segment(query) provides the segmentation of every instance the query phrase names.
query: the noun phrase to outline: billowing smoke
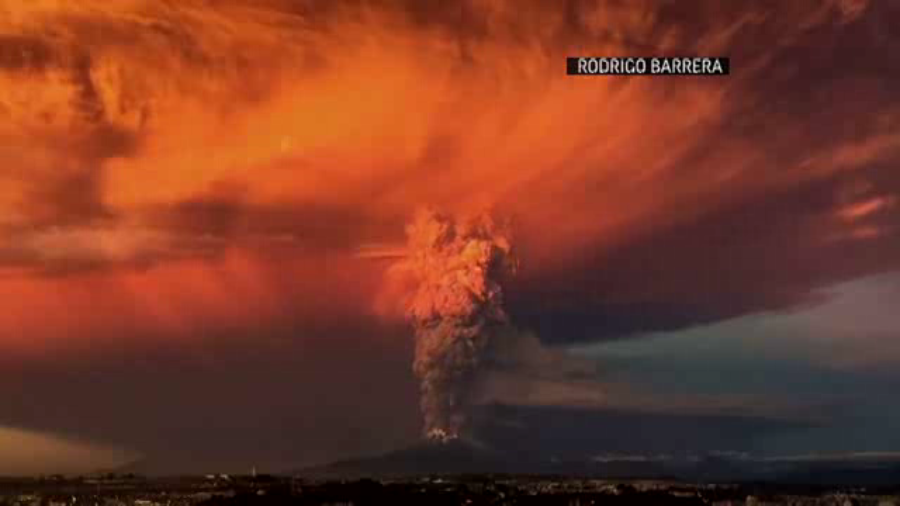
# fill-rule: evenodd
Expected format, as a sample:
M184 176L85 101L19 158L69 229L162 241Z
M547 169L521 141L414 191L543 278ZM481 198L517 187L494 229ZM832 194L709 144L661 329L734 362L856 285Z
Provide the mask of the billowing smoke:
M419 211L407 228L408 250L398 266L411 276L414 286L406 302L405 312L415 331L415 351L414 372L420 381L421 399L425 433L430 439L444 441L459 437L466 427L467 412L472 403L478 378L488 360L493 340L509 328L509 319L503 307L503 296L500 279L515 272L516 265L507 228L497 225L487 214L456 220L430 209Z

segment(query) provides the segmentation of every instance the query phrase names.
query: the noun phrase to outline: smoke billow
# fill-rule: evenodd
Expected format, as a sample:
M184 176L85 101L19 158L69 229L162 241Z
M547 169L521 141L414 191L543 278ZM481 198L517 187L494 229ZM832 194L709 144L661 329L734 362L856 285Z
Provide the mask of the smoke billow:
M466 413L473 400L475 383L488 358L493 339L509 328L509 319L503 307L503 294L499 278L516 270L508 229L497 225L486 213L473 218L456 220L432 210L422 210L407 228L408 251L399 266L412 277L415 286L406 301L406 316L415 329L415 351L414 372L420 381L421 399L425 434L431 439L443 441L459 437L466 424Z

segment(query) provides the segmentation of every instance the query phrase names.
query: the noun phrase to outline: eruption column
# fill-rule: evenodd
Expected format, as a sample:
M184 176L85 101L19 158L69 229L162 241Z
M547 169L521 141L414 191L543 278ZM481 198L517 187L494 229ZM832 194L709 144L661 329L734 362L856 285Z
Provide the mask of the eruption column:
M467 411L470 406L475 382L489 354L492 338L510 324L504 308L499 277L516 269L509 236L486 215L458 221L429 209L418 213L407 228L408 248L401 265L415 279L415 288L406 302L406 316L414 328L416 337L414 372L420 381L421 407L424 417L424 430L430 439L444 441L457 438L465 428Z

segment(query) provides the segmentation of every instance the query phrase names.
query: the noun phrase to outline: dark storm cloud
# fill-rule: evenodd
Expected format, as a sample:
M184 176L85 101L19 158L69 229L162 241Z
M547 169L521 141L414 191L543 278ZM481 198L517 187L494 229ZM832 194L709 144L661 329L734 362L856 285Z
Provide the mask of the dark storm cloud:
M538 276L509 293L516 320L534 328L548 342L566 342L621 337L643 332L670 331L764 311L792 310L822 300L817 289L868 274L886 272L900 268L900 214L895 207L868 219L864 229L877 235L854 237L852 226L841 234L834 229L836 194L862 174L840 176L790 190L768 193L750 201L738 202L691 222L673 225L636 239L612 251L586 252L553 277ZM900 190L893 163L862 172L879 192L895 196Z
M900 191L900 147L896 133L900 127L900 114L894 82L900 74L900 61L884 56L900 49L900 32L886 20L897 14L897 5L876 1L864 15L837 30L831 22L792 34L788 40L771 39L771 45L760 44L769 29L779 24L773 6L753 4L765 16L730 48L740 85L729 91L729 115L722 120L721 128L689 154L671 177L688 178L722 153L728 171L728 146L749 143L757 148L748 154L749 168L735 176L745 183L721 190L719 207L694 218L665 220L613 248L599 246L574 253L569 264L553 272L528 274L526 261L521 286L509 291L515 320L534 328L548 342L568 342L619 337L651 331L675 330L763 311L791 310L819 300L818 289L859 276L900 269L900 213L895 204ZM788 180L819 171L822 177L797 184L780 186L768 184L772 177ZM835 215L851 212L853 202L863 211L870 204L875 211L841 222ZM746 66L755 62L762 64L751 76L743 76Z

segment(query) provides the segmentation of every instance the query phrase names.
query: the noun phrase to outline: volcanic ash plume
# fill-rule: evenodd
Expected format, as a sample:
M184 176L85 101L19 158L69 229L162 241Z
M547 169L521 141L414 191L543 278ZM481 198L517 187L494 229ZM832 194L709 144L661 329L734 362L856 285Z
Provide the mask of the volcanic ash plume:
M424 430L430 439L444 441L457 438L465 427L467 410L470 404L475 382L489 352L492 339L509 326L508 317L503 308L502 292L499 280L505 273L513 273L516 267L508 235L485 214L472 219L456 221L432 210L420 211L407 229L408 251L400 266L415 280L415 287L406 304L406 315L414 328L416 338L414 372L421 382L421 407L424 417Z

